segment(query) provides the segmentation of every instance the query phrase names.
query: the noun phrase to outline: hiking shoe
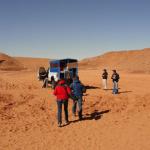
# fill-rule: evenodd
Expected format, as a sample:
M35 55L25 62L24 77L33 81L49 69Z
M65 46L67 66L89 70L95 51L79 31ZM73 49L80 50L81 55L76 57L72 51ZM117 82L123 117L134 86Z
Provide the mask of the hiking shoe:
M65 121L65 125L68 125L69 123L69 121Z
M72 120L76 120L76 116L77 118L76 114L73 113L72 118Z
M58 123L58 127L61 127L61 123Z
M74 116L72 117L76 117L76 113L71 114Z
M83 119L83 117L79 117L79 121L82 121Z

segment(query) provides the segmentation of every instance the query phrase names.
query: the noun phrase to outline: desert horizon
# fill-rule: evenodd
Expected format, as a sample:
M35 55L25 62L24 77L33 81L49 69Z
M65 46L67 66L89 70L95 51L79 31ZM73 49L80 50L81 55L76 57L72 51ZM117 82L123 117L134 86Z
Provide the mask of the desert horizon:
M78 60L79 62L79 68L82 69L100 69L107 68L111 70L116 68L116 69L120 71L124 71L134 73L134 72L149 73L150 71L149 67L150 63L149 54L150 56L150 48L142 48L144 49L132 50L125 50L113 51L109 51L97 56L85 58ZM28 64L31 66L31 69L36 69L36 70L41 66L43 65L44 67L48 68L49 64L49 61L54 60L56 59L47 58L43 58L37 57L39 58L34 57L14 56L13 57L1 52L0 55L1 62L0 67L1 70L7 70L7 67L11 67L12 65L12 69L16 70L21 69L29 69ZM64 58L68 58L67 56ZM17 64L17 62L19 63L21 64ZM15 66L16 64L16 68Z

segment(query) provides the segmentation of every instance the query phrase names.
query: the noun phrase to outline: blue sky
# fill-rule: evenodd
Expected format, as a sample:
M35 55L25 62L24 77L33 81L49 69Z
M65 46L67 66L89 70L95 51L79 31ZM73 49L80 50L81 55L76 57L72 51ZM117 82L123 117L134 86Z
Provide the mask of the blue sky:
M80 59L101 54L110 51L114 50L137 49L141 49L145 47L150 47L150 0L0 0L0 51L15 56L45 57L48 58L64 58L68 57Z

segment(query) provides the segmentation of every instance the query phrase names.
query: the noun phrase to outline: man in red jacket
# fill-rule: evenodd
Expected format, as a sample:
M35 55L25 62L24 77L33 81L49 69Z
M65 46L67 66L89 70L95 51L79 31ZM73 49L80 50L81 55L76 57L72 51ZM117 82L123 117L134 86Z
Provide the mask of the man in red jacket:
M66 85L64 80L62 78L58 83L58 84L55 89L54 92L54 94L57 98L58 116L57 114L58 120L58 126L61 127L62 121L62 106L64 103L65 118L65 123L67 124L69 123L68 118L68 99L71 92L70 87Z

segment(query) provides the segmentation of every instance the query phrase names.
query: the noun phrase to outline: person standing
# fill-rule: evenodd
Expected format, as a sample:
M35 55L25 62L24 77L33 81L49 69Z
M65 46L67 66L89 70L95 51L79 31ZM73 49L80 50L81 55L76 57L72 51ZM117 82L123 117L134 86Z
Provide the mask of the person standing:
M68 86L70 86L73 81L73 78L72 80L71 76L69 71L65 76L65 81Z
M61 127L62 123L62 105L64 105L65 119L65 124L67 125L69 123L68 116L68 100L69 96L67 95L70 95L71 91L70 87L66 85L64 80L62 78L58 83L54 90L54 93L53 93L56 97L57 95L57 105L58 111L57 115L58 123L58 127Z
M79 78L80 77L74 77L73 80L73 82L70 86L72 90L73 96L76 98L73 100L73 104L72 111L73 115L76 116L76 111L77 105L78 103L78 114L79 120L82 120L83 119L82 114L82 105L83 99L82 98L83 94L82 90L83 92L83 85L80 83Z
M113 94L118 94L118 84L120 77L118 73L117 74L116 70L112 70L113 72L113 73L111 78L113 82Z
M51 84L51 88L54 89L55 89L56 83L54 76L51 76L51 82L50 80Z
M102 77L103 89L106 90L107 89L107 85L108 73L106 69L104 69L103 72Z

